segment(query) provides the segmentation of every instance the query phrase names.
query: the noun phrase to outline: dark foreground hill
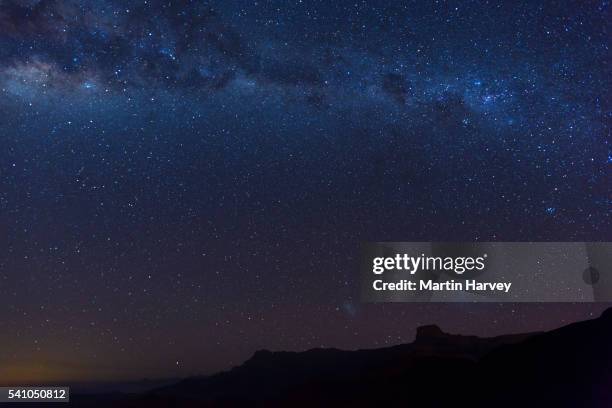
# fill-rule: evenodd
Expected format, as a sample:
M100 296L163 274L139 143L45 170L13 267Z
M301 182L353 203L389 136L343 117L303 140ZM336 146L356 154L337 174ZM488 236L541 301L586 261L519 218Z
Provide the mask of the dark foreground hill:
M229 371L206 377L187 379L142 395L113 395L82 397L75 396L73 406L164 407L249 406L377 406L441 407L447 406L498 407L612 407L612 308L596 319L572 324L549 332L486 338L447 334L435 326L420 327L414 343L381 349L350 351L331 349L316 349L300 353L260 351L243 364Z

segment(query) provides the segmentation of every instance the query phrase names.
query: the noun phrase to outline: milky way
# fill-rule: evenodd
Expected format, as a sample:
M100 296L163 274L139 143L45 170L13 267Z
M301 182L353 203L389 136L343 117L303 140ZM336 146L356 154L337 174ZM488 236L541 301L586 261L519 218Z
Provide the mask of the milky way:
M361 241L475 240L530 241L610 240L611 236L610 55L608 2L397 2L294 1L290 2L118 1L0 1L0 229L0 344L0 377L47 379L154 377L208 372L237 364L258 348L299 350L318 346L373 347L411 340L416 325L435 322L454 332L493 334L548 328L597 313L602 305L360 305L357 266Z

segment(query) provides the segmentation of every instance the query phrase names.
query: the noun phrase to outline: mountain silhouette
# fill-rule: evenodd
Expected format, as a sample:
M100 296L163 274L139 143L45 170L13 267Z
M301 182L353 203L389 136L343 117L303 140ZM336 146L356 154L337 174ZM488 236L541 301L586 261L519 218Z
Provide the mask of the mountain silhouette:
M434 325L419 327L413 343L378 349L347 351L335 349L314 349L303 352L283 352L259 351L243 364L228 371L205 377L188 378L172 385L155 389L145 394L102 396L107 399L98 405L95 397L75 397L73 405L104 406L137 407L183 406L187 407L230 406L358 406L404 406L427 407L458 406L487 407L612 407L612 309L608 309L599 318L572 324L549 332L499 336L490 338L449 334Z

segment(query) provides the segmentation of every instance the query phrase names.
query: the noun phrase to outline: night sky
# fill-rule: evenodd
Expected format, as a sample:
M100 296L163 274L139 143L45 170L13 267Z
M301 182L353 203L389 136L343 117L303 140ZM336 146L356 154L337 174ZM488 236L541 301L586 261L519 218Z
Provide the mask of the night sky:
M315 347L364 348L412 341L416 326L435 322L449 332L488 335L548 329L599 314L606 305L470 304L362 304L359 300L359 250L363 241L557 241L612 240L612 169L609 25L609 1L537 2L246 1L0 0L0 381L13 382L173 377L209 373L241 363L257 349L302 350Z

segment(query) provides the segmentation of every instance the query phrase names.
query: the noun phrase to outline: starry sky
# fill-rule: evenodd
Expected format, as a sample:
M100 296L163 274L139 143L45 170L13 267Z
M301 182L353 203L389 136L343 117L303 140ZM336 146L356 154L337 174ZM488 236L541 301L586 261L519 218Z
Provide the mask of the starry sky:
M516 1L314 1L0 0L0 345L0 380L7 382L130 379L206 374L238 364L258 349L301 350L320 346L346 348L377 347L411 341L417 325L435 322L449 332L485 335L548 329L599 314L606 304L364 304L359 301L359 252L362 241L599 241L611 239L612 171L609 24L609 1L520 2Z

